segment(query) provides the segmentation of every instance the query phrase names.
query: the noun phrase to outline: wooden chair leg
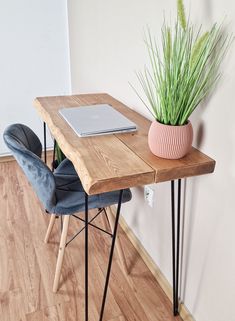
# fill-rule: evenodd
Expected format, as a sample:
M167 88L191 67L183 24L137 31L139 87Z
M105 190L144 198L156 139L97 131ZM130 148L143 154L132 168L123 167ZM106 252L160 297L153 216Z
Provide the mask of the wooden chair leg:
M129 274L128 270L124 253L119 236L120 235L117 235L116 242L116 247L118 254L121 265L123 269L123 272L127 274L127 275ZM109 207L107 207L106 210L110 226L112 231L114 230L115 219L114 216L111 206Z
M47 243L48 243L49 238L54 225L56 216L55 214L51 214L50 220L46 234L45 239L44 237L44 242Z
M60 243L58 256L57 259L56 269L55 274L53 286L53 291L54 293L57 292L58 288L61 271L63 260L66 243L68 229L69 223L70 215L65 215L63 223L63 230L62 230Z

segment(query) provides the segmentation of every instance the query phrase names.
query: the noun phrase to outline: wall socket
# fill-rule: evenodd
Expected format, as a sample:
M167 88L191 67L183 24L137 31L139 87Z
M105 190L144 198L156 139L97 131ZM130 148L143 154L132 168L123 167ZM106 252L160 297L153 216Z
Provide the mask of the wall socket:
M154 196L155 192L154 188L150 185L146 185L145 187L144 185L144 196L145 200L149 206L153 208L154 204Z

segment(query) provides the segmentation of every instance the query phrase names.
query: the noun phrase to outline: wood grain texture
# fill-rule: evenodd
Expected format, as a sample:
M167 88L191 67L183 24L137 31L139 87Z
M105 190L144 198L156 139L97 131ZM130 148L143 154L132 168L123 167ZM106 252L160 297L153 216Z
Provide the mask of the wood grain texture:
M126 133L120 134L116 134L117 137L137 155L155 170L155 182L161 182L180 178L184 178L194 176L211 173L214 171L215 165L215 161L195 148L192 148L188 155L181 159L177 160L169 160L160 158L152 154L148 146L148 131L151 124L151 121L147 119L138 113L124 105L123 103L106 94L98 94L93 96L95 96L99 103L107 103L113 106L113 107L135 123L138 125L138 131L131 135Z
M73 96L38 98L35 101L35 105L42 118L47 124L53 135L58 142L65 155L72 161L81 179L84 188L88 194L94 194L139 185L148 184L154 180L154 170L135 154L114 135L98 136L93 137L79 138L63 118L59 115L58 110L63 107L84 105L88 104L85 96L82 95L78 98Z
M122 245L118 234L117 236L115 246L117 253L118 253L120 262L124 273L127 274L128 274L128 271L126 263L125 254L123 250ZM109 224L111 228L112 233L113 233L115 225L115 219L114 214L116 211L113 212L111 205L110 207L106 208L107 217L108 217Z
M107 94L88 94L84 95L79 95L38 98L33 102L43 120L45 121L67 157L73 162L82 182L84 187L88 194L94 194L100 192L141 185L200 175L213 172L215 167L215 161L195 148L192 148L189 154L185 157L179 160L169 160L158 158L150 152L147 141L148 130L150 126L151 122L141 115ZM65 121L58 113L59 108L96 104L101 104L106 103L111 105L117 110L136 123L138 127L138 131L134 133L126 133L92 137L86 138L79 138Z
M66 248L62 271L62 280L60 288L56 295L52 291L52 287L60 236L60 229L59 220L56 221L47 245L43 241L50 217L41 207L36 196L16 162L0 163L0 218L1 222L0 229L0 249L1 253L0 268L0 310L1 320L6 321L84 321L84 238L81 234ZM122 230L118 229L128 266L132 267L129 275L124 275L118 257L115 252L105 312L104 321L180 321L181 317L173 318L172 313L172 305ZM90 302L89 321L98 321L102 294L106 272L111 241L109 236L102 234L96 229L90 228L89 237L89 298ZM84 225L81 222L71 218L68 234L69 238ZM95 223L102 226L102 218L98 217ZM94 211L89 214L94 216Z
M53 292L56 293L58 289L60 278L63 261L64 255L67 239L67 234L69 225L70 215L66 215L63 220L63 228L62 230L60 242L58 255L56 267L55 276L53 286Z

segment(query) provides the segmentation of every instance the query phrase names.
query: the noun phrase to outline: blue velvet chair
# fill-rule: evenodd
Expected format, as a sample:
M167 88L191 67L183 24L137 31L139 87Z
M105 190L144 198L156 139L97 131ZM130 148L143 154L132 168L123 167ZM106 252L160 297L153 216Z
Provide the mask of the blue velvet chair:
M64 219L56 268L53 291L57 292L66 242L70 216L78 212L83 212L85 209L85 193L80 180L76 172L72 163L66 158L53 173L46 164L41 160L42 148L41 142L34 132L27 126L20 124L14 124L5 129L3 136L5 143L12 152L13 155L24 172L45 209L51 216L50 221L44 242L47 242L55 221L56 216L63 215ZM88 201L88 209L102 209L118 203L119 199L119 191L113 191L89 196ZM125 189L122 194L122 203L129 201L131 198L131 190Z

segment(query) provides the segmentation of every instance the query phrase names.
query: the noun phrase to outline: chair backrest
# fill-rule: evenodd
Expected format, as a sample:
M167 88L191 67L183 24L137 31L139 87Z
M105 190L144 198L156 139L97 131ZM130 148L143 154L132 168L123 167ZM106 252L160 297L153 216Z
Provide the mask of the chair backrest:
M40 141L36 134L28 127L22 124L13 124L6 128L3 135L4 140L9 149L12 151L13 155L24 172L35 191L40 200L48 211L55 206L56 202L55 189L56 188L54 176L50 169L46 165L40 158L42 151L42 146Z

